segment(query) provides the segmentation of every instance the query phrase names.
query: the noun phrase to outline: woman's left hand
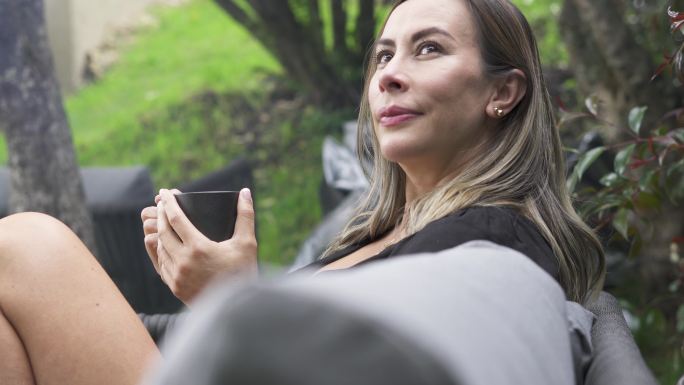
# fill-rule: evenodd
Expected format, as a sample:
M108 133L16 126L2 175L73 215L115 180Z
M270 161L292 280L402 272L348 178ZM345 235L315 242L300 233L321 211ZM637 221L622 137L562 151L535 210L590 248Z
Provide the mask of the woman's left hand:
M160 276L176 297L188 305L216 276L221 275L254 277L257 273L257 245L254 227L254 211L250 191L246 188L241 190L238 202L236 223L233 237L223 242L215 242L209 239L192 225L179 206L172 192L164 189L160 190L161 199L157 206L158 245L157 250Z

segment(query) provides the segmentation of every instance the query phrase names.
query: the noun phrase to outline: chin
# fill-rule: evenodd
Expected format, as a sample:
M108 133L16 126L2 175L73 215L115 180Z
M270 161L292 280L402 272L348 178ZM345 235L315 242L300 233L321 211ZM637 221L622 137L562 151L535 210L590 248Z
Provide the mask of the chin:
M385 145L381 145L381 153L384 158L389 161L397 163L402 163L408 160L413 159L419 156L421 152L416 146L408 145L405 143L390 143Z

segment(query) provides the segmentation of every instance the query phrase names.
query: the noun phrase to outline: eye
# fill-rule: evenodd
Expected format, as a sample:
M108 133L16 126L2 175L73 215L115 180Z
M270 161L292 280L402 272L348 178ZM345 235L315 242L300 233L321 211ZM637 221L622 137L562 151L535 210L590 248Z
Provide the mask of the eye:
M393 53L387 50L383 50L376 53L375 60L377 65L385 64L389 62L392 58L393 57Z
M441 52L441 48L438 44L433 42L428 41L421 43L418 47L418 55L427 55L433 53Z

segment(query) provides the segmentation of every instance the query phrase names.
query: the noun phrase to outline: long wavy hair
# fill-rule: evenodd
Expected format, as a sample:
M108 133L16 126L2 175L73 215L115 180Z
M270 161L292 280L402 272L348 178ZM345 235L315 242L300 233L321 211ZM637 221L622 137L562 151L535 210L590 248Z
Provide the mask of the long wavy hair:
M413 234L431 222L460 209L473 206L503 206L512 207L534 222L552 249L560 267L559 280L569 299L582 303L601 288L605 274L605 260L602 247L595 234L579 217L573 207L565 182L566 178L564 156L548 92L543 78L536 41L528 23L520 11L507 0L453 0L466 2L478 33L480 49L487 76L502 76L512 69L519 69L525 74L527 86L525 96L513 110L502 119L496 135L462 172L406 205L405 194L405 173L396 163L388 161L379 154L379 145L373 126L368 98L369 82L376 69L375 61L369 58L358 122L358 154L370 183L369 192L344 230L331 244L324 255L368 239L375 240L402 222L408 234ZM395 2L392 12L398 6L408 0Z

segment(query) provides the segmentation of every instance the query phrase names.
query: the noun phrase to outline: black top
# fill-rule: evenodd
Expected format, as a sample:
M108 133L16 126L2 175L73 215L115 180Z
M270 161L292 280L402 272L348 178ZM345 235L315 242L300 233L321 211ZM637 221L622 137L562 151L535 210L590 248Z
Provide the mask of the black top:
M559 269L557 261L551 248L539 231L535 224L512 208L502 207L470 207L453 213L430 223L419 231L386 248L379 253L357 264L356 266L401 255L426 252L434 252L448 249L472 240L485 240L514 249L526 255L555 279L559 279ZM309 265L305 269L322 267L352 253L371 242L370 238L340 250Z

